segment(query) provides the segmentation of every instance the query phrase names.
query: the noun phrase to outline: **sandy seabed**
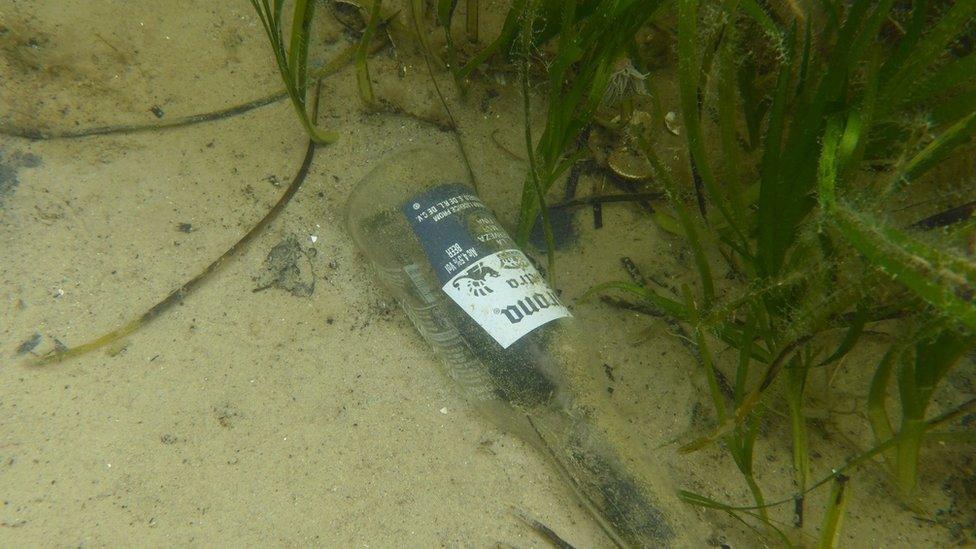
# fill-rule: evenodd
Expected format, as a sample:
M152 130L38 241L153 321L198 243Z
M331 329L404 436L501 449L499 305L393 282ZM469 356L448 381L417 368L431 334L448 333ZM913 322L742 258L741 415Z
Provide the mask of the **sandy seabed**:
M444 376L405 316L379 286L343 227L343 205L353 185L385 155L411 143L454 149L454 135L438 127L441 108L422 68L408 64L402 78L388 50L375 59L376 93L400 105L401 113L365 113L357 96L354 72L348 67L323 83L320 123L339 132L337 143L318 148L306 181L282 215L193 294L118 345L43 369L26 367L23 359L59 344L77 345L138 316L208 265L262 218L300 167L307 140L286 100L217 121L165 130L70 139L0 139L0 546L302 546L371 547L547 546L517 515L533 517L579 547L605 547L609 542L561 480L533 449L477 417ZM237 105L279 90L279 79L259 22L248 3L171 2L133 7L130 2L70 0L44 3L0 0L0 121L7 127L59 130L160 121ZM693 430L704 394L694 363L663 325L591 300L573 308L604 360L590 380L602 395L593 404L630 427L617 430L635 455L658 462L669 485L747 503L745 487L722 451L706 451L695 462L666 445ZM668 280L687 272L688 260L630 204L604 208L604 229L594 231L588 211L577 216L578 240L563 256L556 279L571 303L594 283L626 278L618 259L629 255L646 273ZM510 227L524 166L503 150L521 151L522 117L517 90L499 82L476 88L464 104L449 96L486 198ZM891 504L869 505L852 503L846 534L853 545L918 546L945 542L945 533ZM682 508L681 545L698 546L750 539L725 516ZM281 243L294 252L286 284L267 255ZM759 473L789 479L788 453L758 464ZM334 24L324 29L324 50L333 54L352 43ZM867 474L861 498L879 497L881 480ZM771 484L789 494L789 480ZM910 528L889 528L887 519Z

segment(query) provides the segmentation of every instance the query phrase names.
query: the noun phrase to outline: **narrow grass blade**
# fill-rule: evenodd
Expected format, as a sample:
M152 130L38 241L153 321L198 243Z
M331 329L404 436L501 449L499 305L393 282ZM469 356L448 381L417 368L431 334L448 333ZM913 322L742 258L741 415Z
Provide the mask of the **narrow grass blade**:
M675 300L661 296L649 288L629 282L608 282L593 287L583 294L581 299L585 299L597 293L601 293L613 289L625 291L638 297L665 313L680 320L685 320L689 319L689 314L684 304Z
M685 206L678 191L677 184L661 163L651 146L643 136L638 136L638 141L641 146L641 150L655 174L662 184L674 209L693 254L703 293L705 307L709 307L714 300L715 295L713 278L709 262L703 248L699 232Z
M761 532L742 518L739 514L744 514L759 520L767 530L775 534L782 546L787 547L793 546L789 538L785 533L766 518L750 511L751 507L732 506L687 490L678 490L678 496L681 501L699 507L717 510L725 512L730 516L761 536Z
M969 141L976 132L976 112L972 112L958 121L940 135L921 151L908 161L902 170L906 179L911 180L917 179L926 171L941 160L955 148Z
M807 437L806 420L803 413L803 400L808 369L806 358L797 352L787 366L788 387L786 392L790 415L794 478L798 496L804 492L809 476L809 452L807 446ZM802 506L798 514L802 518Z
M905 101L913 105L930 101L949 90L959 87L965 87L968 82L970 89L976 81L976 53L971 53L958 60L948 62L926 79L913 87Z
M848 500L848 484L849 478L843 475L836 475L829 496L828 503L822 524L819 539L817 545L817 549L834 549L841 546L840 541L841 528Z
M362 101L368 106L372 106L376 103L372 85L367 60L374 33L381 18L381 12L382 0L373 0L369 12L367 25L360 40L356 54L357 81L359 94Z
M313 141L319 144L327 144L339 139L335 132L329 132L317 127L311 118L306 104L308 77L307 56L308 40L314 8L307 0L296 2L293 13L293 22L289 50L285 47L282 25L283 0L275 0L273 5L266 0L252 0L251 3L262 22L278 66L280 74L296 113L303 127Z
M709 163L709 158L705 151L705 140L699 113L699 96L700 60L697 45L699 39L697 27L698 7L698 0L678 0L678 24L679 74L681 107L689 150L711 201L719 210L725 220L734 231L741 246L748 249L748 241L742 228L742 220L735 217L729 205L729 198L719 187Z
M524 136L527 156L529 163L529 173L528 178L535 193L541 214L547 251L548 272L550 281L554 288L555 258L555 242L542 183L540 182L531 128L531 101L529 89L529 81L530 75L529 64L532 30L535 13L528 4L523 17L522 44L522 65L521 86L523 102L524 128Z
M470 42L479 42L479 0L466 0L465 28L467 37Z
M507 52L520 28L520 19L525 7L527 0L513 0L499 35L487 46L471 58L458 72L458 78L463 81L470 77L471 73L485 63L491 56L503 51Z
M295 0L292 23L288 62L290 75L292 76L295 87L299 92L298 99L303 108L306 104L307 68L307 57L309 42L310 25L314 14L315 3L307 0Z
M716 426L708 433L684 445L678 450L682 453L689 453L697 451L719 440L733 430L744 421L759 403L761 399L777 377L787 359L791 357L796 348L808 341L810 337L805 337L786 345L780 350L775 359L768 364L761 381L753 390L746 394L730 417Z
M739 5L740 9L757 23L773 44L776 50L782 54L785 50L786 33L778 26L764 9L759 4L756 0L740 0Z
M943 53L947 45L961 33L976 17L976 1L961 1L954 4L931 30L915 44L905 62L891 78L883 84L888 91L885 104L890 105L900 104L902 98L911 93L915 83L924 80L923 75L937 60Z
M864 328L869 318L870 308L861 302L857 308L850 325L843 339L833 353L819 363L818 366L825 366L833 363L841 359L845 356L853 349L863 333Z
M761 182L758 203L757 222L757 267L761 275L768 277L773 275L777 272L785 254L786 243L791 239L792 228L783 223L779 223L777 210L780 202L776 189L785 187L780 178L780 167L791 78L790 63L792 56L792 49L788 49L777 79L777 84L773 97L763 147L763 153L760 165L760 176ZM788 193L790 189L782 189ZM792 34L789 42L792 43Z
M883 225L845 206L841 206L836 209L835 223L848 242L871 262L879 267L894 280L903 285L934 307L972 330L976 330L976 306L971 297L976 287L976 278L964 268L965 258L955 258L947 252L928 247L903 231ZM952 266L962 266L963 270L954 270Z
M834 117L828 127L820 160L819 177L819 198L824 211L847 241L871 263L879 267L894 280L903 285L934 307L972 330L976 330L976 305L970 297L976 289L976 265L965 258L954 256L951 252L930 247L907 232L886 225L854 210L841 202L836 196L837 150L842 129L840 121Z
M718 382L714 364L700 319L699 312L687 283L682 288L682 294L685 301L685 307L691 314L690 322L694 326L696 342L703 367L705 371L712 400L719 422L724 422L728 414L724 397Z

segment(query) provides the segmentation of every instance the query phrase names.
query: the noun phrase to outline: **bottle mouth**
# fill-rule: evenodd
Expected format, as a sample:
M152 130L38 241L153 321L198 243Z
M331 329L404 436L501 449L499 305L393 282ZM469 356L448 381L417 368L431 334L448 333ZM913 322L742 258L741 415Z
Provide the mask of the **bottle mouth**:
M347 231L356 239L356 232L353 226L353 216L358 209L357 205L362 200L361 195L367 192L367 187L373 187L369 183L380 179L383 172L389 170L391 166L405 163L401 161L413 158L417 158L429 150L421 146L410 146L405 148L395 149L384 154L366 174L361 177L353 187L345 203L343 221ZM380 182L386 185L392 185L394 181Z

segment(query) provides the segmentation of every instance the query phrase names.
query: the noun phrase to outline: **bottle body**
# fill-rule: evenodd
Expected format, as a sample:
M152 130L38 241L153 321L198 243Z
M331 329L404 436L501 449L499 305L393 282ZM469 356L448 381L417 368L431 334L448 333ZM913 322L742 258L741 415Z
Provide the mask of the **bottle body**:
M347 224L360 249L369 257L385 287L391 292L441 360L449 376L459 382L467 397L479 400L498 398L515 405L531 407L547 404L561 392L559 384L562 373L545 349L571 316L554 291L467 184L464 170L433 150L417 149L401 153L374 170L353 192L347 210Z

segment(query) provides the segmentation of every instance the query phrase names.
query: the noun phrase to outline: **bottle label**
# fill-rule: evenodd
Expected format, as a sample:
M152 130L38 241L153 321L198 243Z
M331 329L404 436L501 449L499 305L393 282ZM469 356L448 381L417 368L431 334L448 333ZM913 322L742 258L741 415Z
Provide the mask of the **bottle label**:
M518 248L481 200L462 184L448 184L435 187L405 203L402 209L421 243L444 292L505 349L534 329L556 319L571 316L569 312L522 251Z

